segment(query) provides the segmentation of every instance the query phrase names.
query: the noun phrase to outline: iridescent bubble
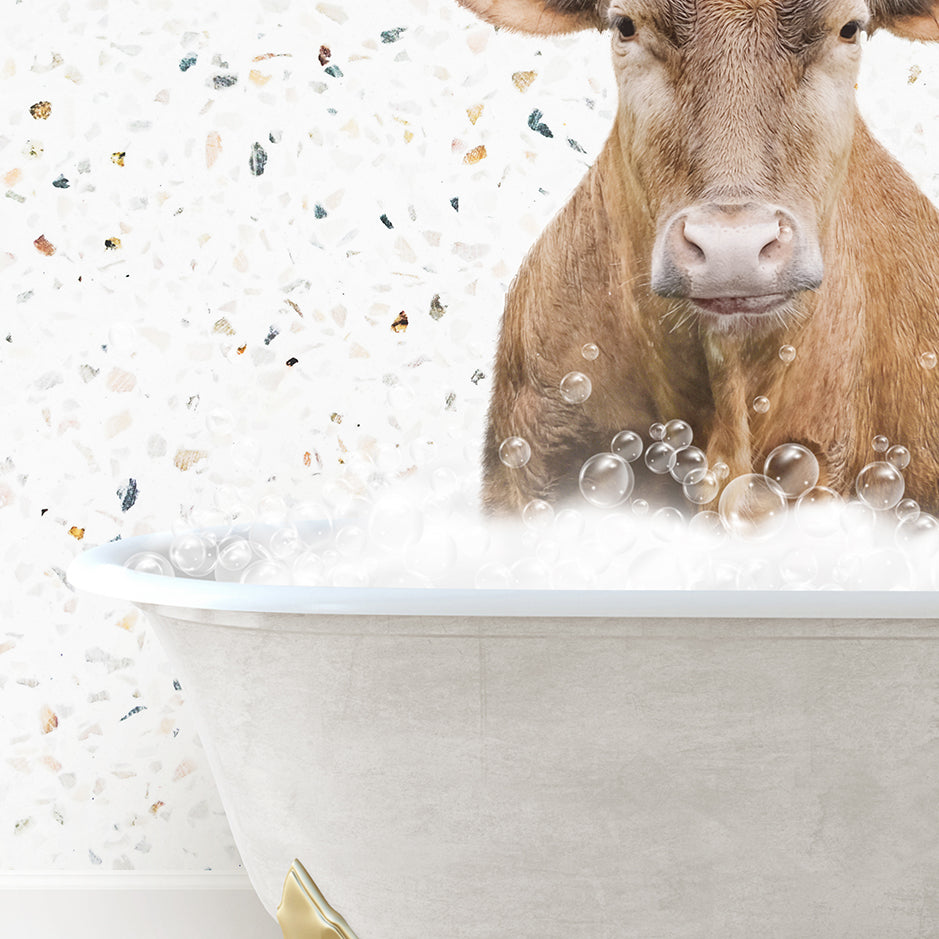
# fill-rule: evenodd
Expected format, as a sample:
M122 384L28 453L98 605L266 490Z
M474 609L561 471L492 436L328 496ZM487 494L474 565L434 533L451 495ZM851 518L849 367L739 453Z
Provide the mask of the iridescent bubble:
M562 398L570 404L581 404L589 398L592 390L592 383L588 376L578 371L571 371L562 378L559 387Z
M719 501L718 510L725 527L731 533L750 540L762 540L770 537L781 529L785 523L787 504L785 497L773 481L762 475L754 474L744 474L734 479L724 488Z
M801 530L812 536L824 537L838 530L840 525L840 516L844 503L842 497L832 488L821 486L814 486L799 497L796 506L796 519Z
M543 530L550 526L554 519L555 513L552 505L543 499L534 499L525 505L522 511L522 520L527 527L535 531Z
M903 470L908 466L911 460L911 455L909 450L905 446L899 445L895 445L890 447L886 453L886 460L898 469Z
M522 467L529 462L531 455L531 447L524 438L517 436L511 436L502 441L499 448L499 458L504 465L513 469Z
M780 359L787 364L792 362L796 356L796 351L794 347L790 345L784 345L780 347L778 354Z
M662 475L669 472L675 464L677 456L674 450L667 444L662 441L658 441L651 444L646 450L644 460L648 469L657 474Z
M921 508L917 501L912 499L902 499L895 508L895 513L900 521L917 517L921 513Z
M935 352L929 351L925 351L919 357L920 365L925 369L930 370L935 368L937 363L937 356Z
M669 470L670 475L680 484L690 481L689 477L701 478L708 469L706 455L700 448L685 445L682 449L677 451L675 459Z
M858 498L872 509L883 510L894 508L903 496L905 485L903 477L899 470L892 464L884 461L877 461L866 465L857 476L855 487Z
M730 469L727 463L722 461L717 461L711 468L718 480L721 481L727 479L730 474Z
M634 475L629 463L621 457L613 453L599 453L589 458L582 466L578 480L581 493L590 504L603 508L613 507L625 501L631 493L634 485Z
M200 577L212 572L217 559L217 546L197 532L190 532L177 535L170 544L169 553L169 559L178 571L192 577Z
M241 583L255 585L288 585L292 584L291 570L282 563L271 559L261 559L249 565L241 574Z
M871 444L874 451L879 452L886 452L890 446L888 438L882 435L877 435L872 440Z
M685 498L695 504L701 505L709 503L717 497L720 487L720 483L713 471L694 471L688 476L682 488Z
M687 447L692 443L693 437L693 432L691 426L683 420L674 419L668 421L665 425L665 432L662 438L664 442L669 444L674 450L679 451Z
M664 423L656 422L649 427L649 434L651 438L656 441L661 441L664 437L666 432Z
M594 342L588 342L583 345L581 351L583 358L591 361L597 359L599 354L599 348Z
M752 406L754 410L759 413L766 413L770 408L770 401L768 397L761 395L754 398Z
M764 475L771 479L776 483L787 498L797 498L814 487L818 481L820 470L818 460L810 450L800 444L788 443L774 448L766 458L763 469Z
M384 550L397 550L417 542L423 533L423 514L414 503L403 497L390 496L381 499L374 505L370 513L368 523L368 533L372 543Z
M636 432L629 430L623 430L616 434L611 443L611 451L621 457L628 462L632 462L639 458L642 454L643 448L643 442L641 436Z
M172 563L165 557L157 552L149 551L142 551L134 554L124 562L124 566L128 569L142 573L173 577L175 573Z
M653 513L651 522L653 534L661 540L671 542L684 535L686 527L684 515L677 509L670 506L664 506Z

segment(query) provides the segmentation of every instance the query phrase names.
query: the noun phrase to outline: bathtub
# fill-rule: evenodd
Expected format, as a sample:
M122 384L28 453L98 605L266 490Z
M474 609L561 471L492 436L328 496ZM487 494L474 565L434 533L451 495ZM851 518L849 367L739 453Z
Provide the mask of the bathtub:
M292 860L298 858L350 931L321 932L360 939L512 939L746 937L886 939L939 936L939 593L859 592L354 590L236 585L131 572L121 562L136 551L166 548L169 535L120 540L85 552L68 569L74 587L131 602L145 612L189 696L235 839L258 896L274 916Z

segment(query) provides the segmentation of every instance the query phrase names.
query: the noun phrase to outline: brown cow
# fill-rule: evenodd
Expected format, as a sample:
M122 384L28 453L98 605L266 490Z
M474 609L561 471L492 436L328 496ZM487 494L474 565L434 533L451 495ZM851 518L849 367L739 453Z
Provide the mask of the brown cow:
M609 28L620 100L614 128L595 164L525 259L507 298L496 362L484 461L484 503L490 511L517 511L534 497L556 499L571 489L584 458L606 449L621 428L645 432L651 423L679 416L689 422L710 463L726 462L732 475L759 471L766 454L783 441L801 442L819 456L823 483L850 495L858 471L874 458L870 440L878 434L910 448L906 494L935 512L939 507L939 369L923 368L920 355L939 351L939 214L892 157L872 137L858 114L854 95L862 32L883 27L909 39L939 40L936 0L815 0L459 0L492 24L544 35L592 27ZM574 369L589 374L594 390L585 403L569 404L559 395L560 378ZM512 434L527 439L533 454L523 469L508 469L498 458L499 443ZM580 348L589 341L600 346L599 358L585 362ZM796 358L787 365L777 354L783 344L795 347ZM770 400L764 414L752 407L757 395Z

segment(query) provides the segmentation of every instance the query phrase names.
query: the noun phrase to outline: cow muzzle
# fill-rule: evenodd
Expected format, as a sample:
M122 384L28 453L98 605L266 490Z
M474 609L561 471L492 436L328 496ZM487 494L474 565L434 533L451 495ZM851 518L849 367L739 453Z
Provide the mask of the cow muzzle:
M780 207L762 203L732 204L704 203L676 212L661 228L653 248L651 286L661 296L690 300L703 311L716 315L765 313L776 310L800 291L817 288L822 282L823 267L817 239L808 233L792 213Z

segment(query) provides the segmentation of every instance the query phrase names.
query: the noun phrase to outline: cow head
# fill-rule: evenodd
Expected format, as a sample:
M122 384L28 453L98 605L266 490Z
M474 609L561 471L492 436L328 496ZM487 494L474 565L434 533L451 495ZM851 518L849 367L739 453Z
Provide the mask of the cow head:
M658 294L678 300L708 326L719 331L750 330L785 317L802 291L819 288L824 275L819 239L847 172L856 123L855 86L862 34L883 27L909 38L939 40L936 0L458 0L492 23L531 33L550 34L592 27L609 30L619 94L617 133L629 190L644 206L652 223L651 288Z

